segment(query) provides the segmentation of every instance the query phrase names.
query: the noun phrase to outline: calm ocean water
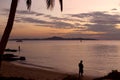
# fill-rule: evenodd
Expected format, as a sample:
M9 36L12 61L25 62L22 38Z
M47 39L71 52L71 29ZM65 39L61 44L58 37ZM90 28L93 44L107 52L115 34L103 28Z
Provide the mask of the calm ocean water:
M80 60L83 60L85 74L90 75L95 75L100 76L108 73L112 71L110 70L120 70L120 41L114 40L108 41L103 41L101 40L97 41L81 41L83 42L77 41L24 41L21 43L20 43L13 41L9 41L7 47L7 48L18 49L19 44L21 46L21 50L20 55L18 52L14 54L25 56L27 60L19 62L20 63L23 65L46 69L58 71L68 73L78 73L78 64Z

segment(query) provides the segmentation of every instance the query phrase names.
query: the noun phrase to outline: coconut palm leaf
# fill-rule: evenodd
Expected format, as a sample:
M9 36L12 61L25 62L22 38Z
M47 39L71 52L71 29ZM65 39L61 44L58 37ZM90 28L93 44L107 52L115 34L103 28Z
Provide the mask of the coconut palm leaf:
M52 9L54 6L55 0L46 0L47 5L47 9ZM59 0L60 5L61 9L62 12L63 10L63 0Z
M63 0L59 0L60 5L61 7L61 11L63 11Z
M6 27L1 40L0 43L0 66L1 68L2 54L3 54L8 41L10 34L11 33L14 21L16 10L18 2L18 0L12 0L11 7L10 11L9 16ZM48 8L53 8L54 6L54 4L55 0L46 0L47 4L47 8L50 9ZM26 0L27 8L29 11L31 7L32 0ZM63 1L61 0L59 0L60 5L61 9L62 12L63 10Z
M46 0L47 5L47 9L52 9L54 6L55 0ZM27 8L29 11L31 7L32 0L26 0ZM63 10L63 0L59 0L60 5L61 9L62 12Z
M55 0L46 0L47 5L47 9L51 9L55 6L54 5Z
M27 0L26 2L27 6L27 9L30 10L32 1L31 0Z

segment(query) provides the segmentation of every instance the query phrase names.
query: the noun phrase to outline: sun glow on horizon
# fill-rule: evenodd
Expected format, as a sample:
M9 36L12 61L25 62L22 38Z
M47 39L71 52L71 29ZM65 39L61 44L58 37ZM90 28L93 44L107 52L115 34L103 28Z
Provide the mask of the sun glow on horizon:
M120 24L116 24L115 28L118 29L120 29Z
M101 34L105 34L107 32L101 32L89 31L83 31L79 33L84 34L86 34L91 35L89 34L96 35Z

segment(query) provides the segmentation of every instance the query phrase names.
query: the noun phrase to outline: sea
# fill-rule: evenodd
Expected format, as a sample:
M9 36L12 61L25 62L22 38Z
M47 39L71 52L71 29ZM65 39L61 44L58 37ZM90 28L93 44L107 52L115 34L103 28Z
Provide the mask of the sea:
M18 52L12 53L19 56L25 56L27 60L23 61L15 61L14 63L18 65L29 67L31 67L43 69L54 71L71 74L78 74L78 62L79 64L80 60L83 60L84 68L84 75L97 76L101 76L106 75L113 70L117 70L120 71L120 41L118 40L85 40L81 41L77 40L34 40L30 41L22 41L24 42L9 41L6 48L14 49L18 49L19 45L20 47L20 52Z

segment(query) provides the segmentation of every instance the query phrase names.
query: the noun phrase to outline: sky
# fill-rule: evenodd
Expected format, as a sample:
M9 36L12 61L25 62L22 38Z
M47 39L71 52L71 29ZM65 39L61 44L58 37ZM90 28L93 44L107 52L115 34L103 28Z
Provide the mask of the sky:
M63 12L60 11L59 1L57 0L55 0L55 4L54 9L50 10L49 11L46 7L46 0L32 0L32 4L30 12L28 9L27 11L27 9L25 0L19 0L19 3L18 3L16 15L13 28L11 33L10 38L43 38L55 36L74 38L79 38L77 37L85 38L104 39L120 39L120 35L119 37L120 31L120 0L63 0ZM9 13L11 2L13 0L0 0L0 39L2 35L6 26L7 21Z

